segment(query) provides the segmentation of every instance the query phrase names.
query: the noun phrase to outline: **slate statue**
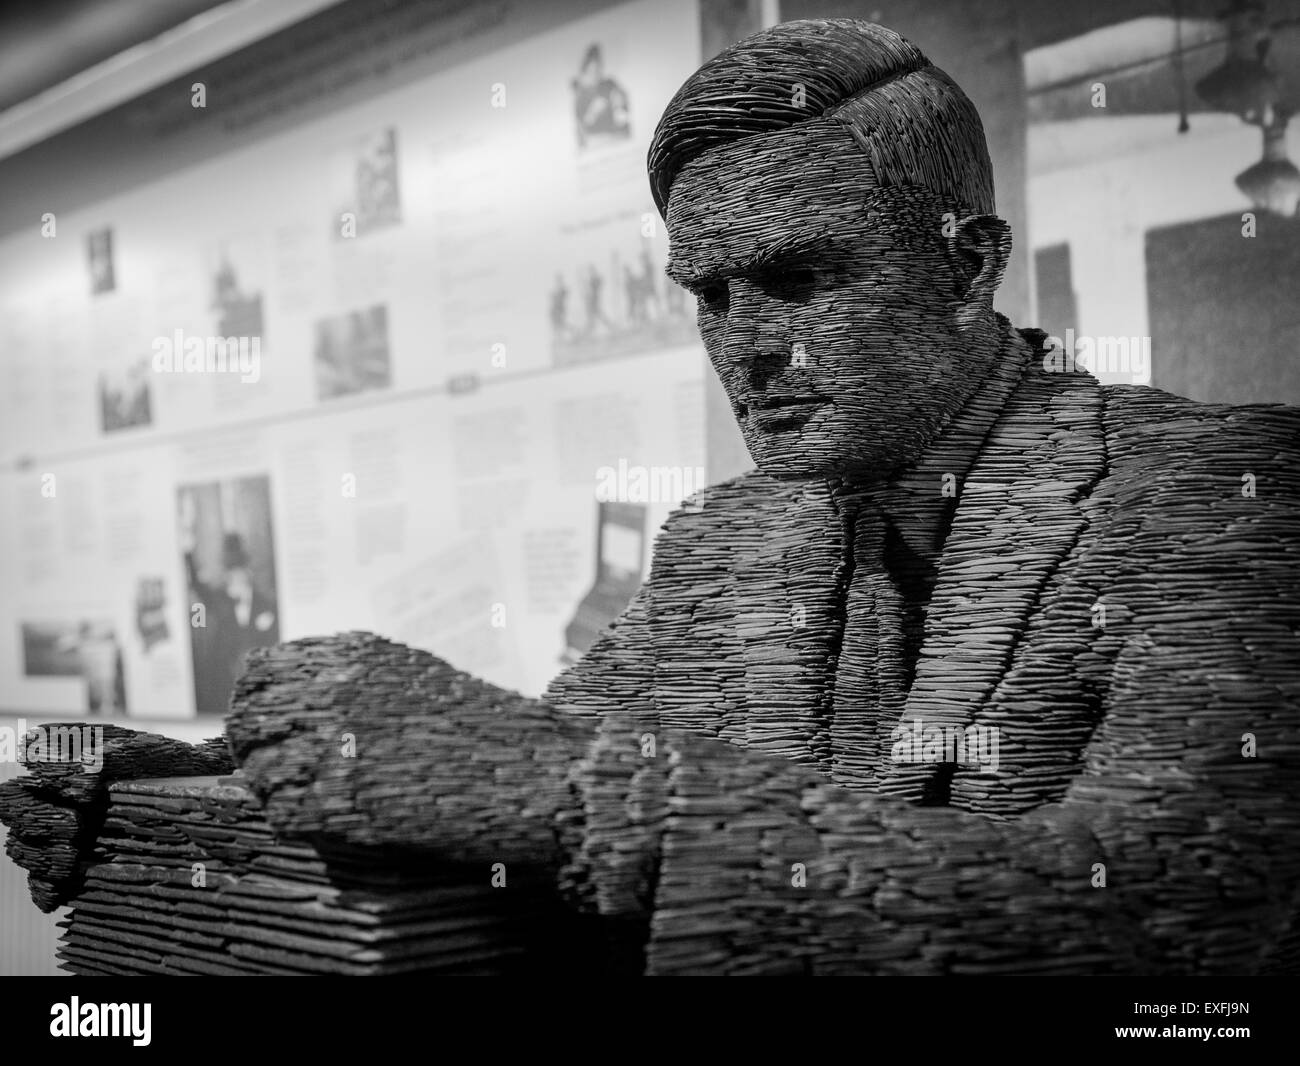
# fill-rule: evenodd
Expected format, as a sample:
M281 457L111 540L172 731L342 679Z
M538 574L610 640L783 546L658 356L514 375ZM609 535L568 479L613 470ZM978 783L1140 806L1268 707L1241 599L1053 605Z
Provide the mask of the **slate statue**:
M995 211L989 159L978 115L957 85L897 33L861 21L833 20L782 24L737 43L694 73L668 105L649 151L649 182L670 234L670 275L697 296L700 331L758 470L707 490L666 522L650 576L617 623L537 701L494 688L425 653L361 632L254 650L232 700L226 740L198 748L116 732L102 773L8 784L0 810L43 909L74 897L108 779L222 771L238 764L281 834L548 870L571 906L606 918L645 973L1278 973L1297 967L1300 827L1300 411L1279 405L1210 406L1148 388L1103 386L992 309L1012 238ZM356 736L356 757L340 757L342 734Z

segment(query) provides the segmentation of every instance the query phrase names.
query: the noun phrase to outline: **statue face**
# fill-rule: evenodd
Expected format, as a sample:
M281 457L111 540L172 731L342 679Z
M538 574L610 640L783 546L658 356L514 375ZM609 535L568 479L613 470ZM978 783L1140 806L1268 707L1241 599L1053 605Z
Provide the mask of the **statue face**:
M970 322L960 331L957 320L968 278L944 237L942 208L921 189L880 189L871 175L867 157L845 129L834 123L817 121L717 147L683 167L673 184L667 222L670 240L669 275L697 295L699 328L709 357L723 384L751 455L762 471L779 478L842 477L871 481L914 460L987 373L996 345L972 343Z

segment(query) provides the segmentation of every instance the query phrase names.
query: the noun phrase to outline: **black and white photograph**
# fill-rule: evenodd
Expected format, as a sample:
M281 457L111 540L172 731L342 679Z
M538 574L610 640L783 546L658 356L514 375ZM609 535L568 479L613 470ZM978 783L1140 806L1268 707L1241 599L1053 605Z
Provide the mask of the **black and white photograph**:
M387 1055L375 1033L464 1031L497 1052L488 1012L538 1041L519 1001L600 1050L605 1026L679 1039L696 1006L677 982L658 982L666 1003L592 1002L648 978L867 978L865 1024L945 1054L1173 1053L1201 1044L1224 1062L1285 1052L1291 1009L1281 979L1300 970L1300 0L169 0L52 0L0 12L0 200L0 379L12 384L0 443L0 743L94 719L106 749L93 772L58 755L0 765L0 975L48 977L4 1026L24 1062L52 1040L110 1040L184 1056L219 1021L239 1054ZM765 1011L710 999L702 1049L828 1055L791 1025L788 1051L767 1041ZM348 978L512 978L518 990L462 993ZM139 353L223 350L248 340L242 371ZM234 982L178 987L173 977L278 977L269 995Z
M119 367L101 370L98 380L98 389L100 409L100 427L103 433L108 434L123 430L152 424L152 376L149 358L138 358Z
M70 621L30 621L21 624L23 667L24 676L35 678L77 677L84 682L85 713L92 717L121 715L127 712L122 653L115 627L109 620L83 618Z
M179 486L177 490L177 521L187 589L186 624L190 631L195 699L199 715L224 714L249 651L277 644L280 631L270 500L270 483L266 475Z
M168 616L167 583L164 577L150 575L137 578L135 604L136 634L146 655L157 646L167 644L171 638L171 632L168 626Z
M331 173L334 184L334 210L331 225L338 239L355 237L398 224L402 218L401 187L399 177L397 134L395 128L390 127L364 135L333 156Z
M603 49L600 43L592 43L585 51L577 74L572 80L574 127L579 148L583 150L630 139L632 133L628 92L606 69Z
M566 254L563 267L556 270L547 291L551 357L556 367L671 349L699 343L688 291L664 274L667 252L660 242L641 236L636 229L637 221L653 211L646 212L627 211L613 217L581 218L560 228Z
M209 297L208 306L216 337L259 338L259 348L265 329L263 285L256 245L248 241L222 241L209 250Z
M86 234L86 260L90 281L90 292L95 295L113 292L116 288L116 281L114 257L113 232L112 227L103 227Z
M387 307L382 304L322 319L315 324L314 362L317 399L322 401L388 387L391 383L391 369Z

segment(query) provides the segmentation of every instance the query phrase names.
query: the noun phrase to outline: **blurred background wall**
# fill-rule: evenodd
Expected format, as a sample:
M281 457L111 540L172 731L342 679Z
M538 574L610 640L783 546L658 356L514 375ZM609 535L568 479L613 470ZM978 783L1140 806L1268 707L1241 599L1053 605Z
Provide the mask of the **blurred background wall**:
M999 307L1019 325L1040 325L1076 350L1100 352L1093 369L1103 381L1156 386L1209 401L1300 401L1297 176L1285 136L1300 73L1300 0L1075 3L807 0L343 0L54 1L7 8L0 24L0 736L49 720L113 721L192 739L215 735L241 656L252 647L338 629L369 629L432 651L499 684L536 694L620 612L648 568L655 530L685 495L751 465L695 334L690 301L661 274L668 243L644 182L644 154L661 109L686 75L728 43L781 19L848 16L877 20L908 35L965 88L983 114L1001 210L1017 240ZM53 973L55 926L29 906L20 870L0 858L0 973Z

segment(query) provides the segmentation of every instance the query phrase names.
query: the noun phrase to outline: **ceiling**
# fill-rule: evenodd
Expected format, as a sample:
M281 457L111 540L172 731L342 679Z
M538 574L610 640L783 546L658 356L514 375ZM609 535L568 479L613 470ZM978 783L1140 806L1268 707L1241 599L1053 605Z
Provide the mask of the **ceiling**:
M132 46L156 36L209 9L222 5L220 0L9 0L0 7L0 111L7 109Z
M208 10L223 6L222 0L9 0L0 7L0 112L31 97L104 60L175 27ZM1152 50L1168 51L1174 14L1184 21L1185 43L1194 46L1199 36L1223 32L1217 18L1230 0L1092 0L1082 3L1022 1L1019 9L1020 50L1064 57L1073 52L1076 65L1092 39L1096 67L1113 70L1119 35L1092 34L1102 27L1116 27L1121 35L1140 27ZM1158 111L1170 109L1165 98L1170 81L1166 74L1137 66L1123 70L1146 102L1133 110ZM1300 0L1263 0L1270 21L1300 20ZM1209 48L1189 56L1189 65L1207 62L1216 51ZM1288 70L1288 54L1278 66ZM1049 100L1038 105L1052 111ZM1291 40L1279 42L1290 49Z

